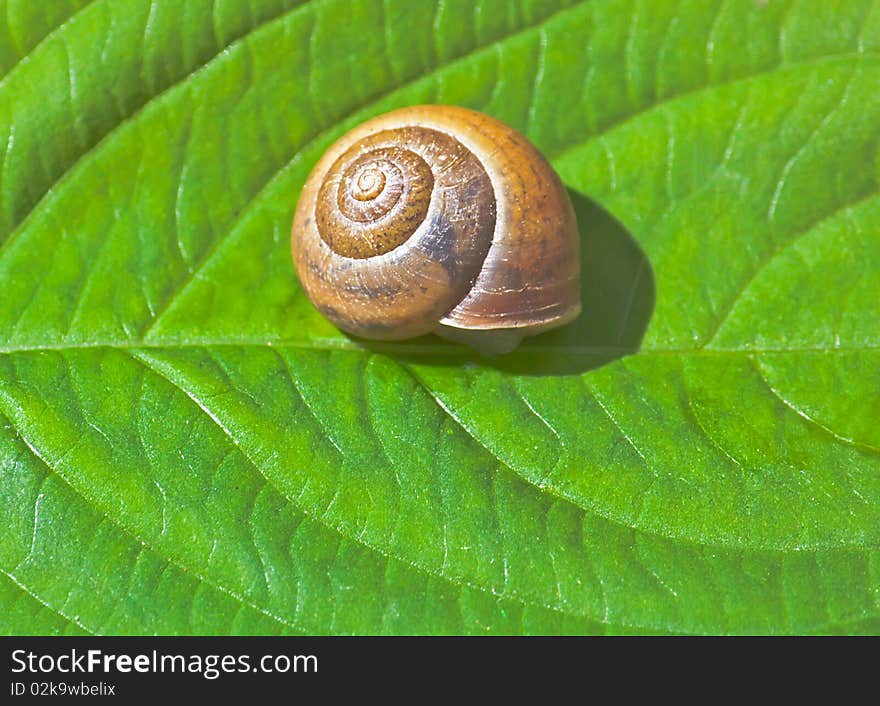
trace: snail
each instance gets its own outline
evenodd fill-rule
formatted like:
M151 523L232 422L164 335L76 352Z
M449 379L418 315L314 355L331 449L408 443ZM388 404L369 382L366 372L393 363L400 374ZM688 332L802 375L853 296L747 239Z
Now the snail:
M509 352L524 338L567 323L580 314L579 239L573 208L560 179L537 149L511 127L485 114L454 106L424 105L396 110L365 122L340 138L318 161L301 191L292 226L292 254L299 281L315 307L340 329L361 339L400 340L432 332L489 353Z

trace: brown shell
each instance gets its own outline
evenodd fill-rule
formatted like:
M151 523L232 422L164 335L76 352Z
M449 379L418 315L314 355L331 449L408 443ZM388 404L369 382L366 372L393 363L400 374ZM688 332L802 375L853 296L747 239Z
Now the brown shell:
M521 338L568 322L580 313L578 234L573 210L565 190L551 166L522 135L490 116L458 107L426 105L400 109L361 124L338 140L315 166L302 191L293 222L292 253L301 284L314 305L338 327L359 337L392 340L433 332L473 344L475 332L508 331L514 344Z

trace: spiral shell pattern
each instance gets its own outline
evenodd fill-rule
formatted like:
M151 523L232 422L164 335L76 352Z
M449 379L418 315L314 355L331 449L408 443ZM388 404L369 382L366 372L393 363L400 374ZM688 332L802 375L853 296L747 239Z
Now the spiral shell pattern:
M293 223L292 252L300 283L316 307L340 328L359 337L379 339L407 339L446 327L472 329L550 327L579 313L578 244L572 209L558 178L540 154L517 133L489 116L451 106L418 106L395 111L362 124L336 142L316 165L302 190Z
M425 128L405 127L381 131L357 141L334 160L320 182L314 209L314 226L320 240L301 252L310 291L325 292L332 298L313 298L320 311L347 331L370 338L409 337L432 331L441 317L463 298L471 287L490 246L495 226L495 198L490 178L478 159L452 136Z

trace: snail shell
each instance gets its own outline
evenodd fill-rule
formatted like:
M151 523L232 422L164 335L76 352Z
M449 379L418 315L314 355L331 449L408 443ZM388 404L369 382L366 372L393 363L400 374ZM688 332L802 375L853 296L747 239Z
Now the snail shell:
M362 338L396 340L434 332L493 353L514 348L522 338L568 322L580 314L579 243L575 216L566 192L551 166L522 135L490 116L459 107L426 105L400 109L365 122L339 139L318 162L303 188L293 221L292 253L299 280L314 305L340 329Z

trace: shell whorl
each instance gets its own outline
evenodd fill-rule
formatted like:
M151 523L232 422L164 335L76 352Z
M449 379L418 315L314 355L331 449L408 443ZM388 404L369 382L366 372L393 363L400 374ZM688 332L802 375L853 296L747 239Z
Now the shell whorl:
M390 131L378 142L393 145L389 147L374 147L362 144L355 145L332 166L320 189L316 210L317 227L322 239L335 253L352 258L365 258L383 254L405 243L427 216L434 184L433 171L423 156L406 145L394 142L409 136L400 131Z
M362 124L335 143L316 165L302 190L293 225L293 257L302 286L316 307L344 331L367 338L402 339L444 329L539 329L561 324L579 314L578 237L570 202L552 168L523 137L499 121L471 110L447 106L418 106L398 110Z

